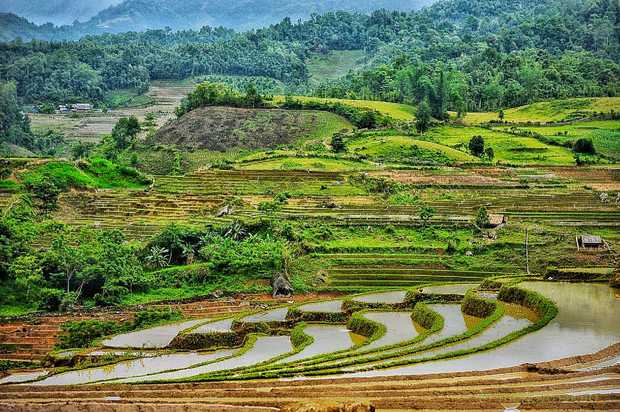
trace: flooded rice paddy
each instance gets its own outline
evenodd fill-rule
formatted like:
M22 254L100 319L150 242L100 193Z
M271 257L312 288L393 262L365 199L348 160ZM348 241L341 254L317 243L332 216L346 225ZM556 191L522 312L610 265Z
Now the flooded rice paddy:
M37 385L72 385L90 383L152 374L177 369L183 369L233 355L236 350L223 350L212 353L203 354L194 352L186 353L179 353L169 354L120 362L112 365L74 371L58 374L43 380L35 383Z
M303 312L310 312L333 313L340 313L344 310L342 309L343 301L341 300L334 300L330 301L326 301L314 303L306 304L299 307L299 310Z
M286 363L304 359L321 354L331 353L351 348L355 343L351 331L344 326L340 325L309 325L303 331L314 339L313 343L307 346L298 353L282 360L281 363Z
M281 322L285 321L288 311L288 307L283 307L270 310L256 314L247 316L241 319L242 322L252 323L269 322Z
M558 307L558 315L545 327L498 348L462 357L436 361L391 369L360 373L355 376L384 376L408 374L427 374L431 373L477 371L515 366L526 363L543 362L580 355L594 353L620 341L620 303L613 290L604 284L537 282L524 282L519 286L541 293L555 302ZM526 315L520 319L507 315L519 322L529 322ZM485 340L482 336L489 336L488 332L477 337L480 344ZM514 320L509 323L515 326Z
M364 314L364 318L383 324L387 330L383 336L360 349L366 350L395 344L411 340L418 336L420 327L415 324L411 317L412 312L369 312Z
M204 324L197 327L191 330L192 333L206 334L207 333L219 333L228 332L231 330L234 318L229 318Z
M274 337L259 337L253 347L243 354L219 361L213 362L205 365L192 368L140 377L121 380L115 382L142 382L168 380L174 380L193 377L209 373L250 366L273 359L293 351L293 346L288 336L276 336Z
M521 287L538 292L554 301L560 313L547 326L496 348L459 357L461 352L476 350L529 327L539 320L537 313L521 306L501 302L506 311L502 317L472 337L414 353L410 353L446 339L460 336L477 325L482 320L462 314L460 303L428 304L429 308L443 318L443 328L418 342L410 342L425 331L411 319L412 310L380 310L364 312L364 317L385 326L385 333L373 342L363 345L366 338L353 333L341 324L308 324L304 330L314 341L295 354L290 336L258 336L251 348L222 350L208 353L163 351L179 333L190 330L195 333L226 332L231 330L234 318L212 320L198 319L161 326L116 336L105 341L103 350L77 352L89 356L135 356L136 359L120 361L109 365L71 371L49 376L47 371L22 372L0 379L0 384L33 382L37 385L74 385L101 382L125 383L181 380L209 374L251 367L261 364L261 368L280 368L285 364L306 365L320 364L326 367L338 367L339 359L354 360L355 366L344 366L344 377L360 377L480 371L548 361L596 352L620 341L620 301L613 290L603 284L532 282L523 282ZM281 322L286 319L288 308L282 307L247 315L240 320L248 323ZM395 304L405 299L404 291L391 291L355 297L366 303ZM343 312L343 299L301 305L298 309L308 312L339 313ZM594 371L619 364L619 357L615 355L592 363L573 366L573 370ZM463 294L476 284L453 284L424 289L432 293ZM316 356L338 352L338 357L325 361ZM411 364L387 369L395 360Z
M35 371L31 372L16 373L0 379L0 384L12 384L26 382L41 378L49 373L46 371Z
M392 291L388 292L385 292L360 296L353 299L354 301L363 303L376 304L396 304L403 303L405 299L407 292L405 291Z
M102 342L104 347L113 348L141 348L158 349L167 347L178 334L182 331L193 327L208 321L207 319L195 319L193 320L156 327L115 336Z

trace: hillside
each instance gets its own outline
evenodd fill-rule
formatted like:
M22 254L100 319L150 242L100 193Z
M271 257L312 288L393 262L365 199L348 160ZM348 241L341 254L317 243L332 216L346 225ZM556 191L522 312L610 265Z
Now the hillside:
M107 0L98 4L73 0L65 1L24 3L9 0L5 0L5 4L0 4L0 11L23 17L38 24L49 23L63 26L56 28L48 24L37 27L27 21L12 17L0 16L3 28L0 39L9 40L19 36L25 39L76 39L89 34L118 33L168 28L176 30L199 29L206 25L216 27L221 26L238 30L248 30L271 25L289 17L290 21L306 20L313 14L321 14L333 11L343 11L359 13L367 13L381 9L411 11L430 4L435 0L298 0L294 1L282 0L249 0L230 2L219 0Z
M219 107L204 107L193 111L159 129L153 138L153 143L173 145L177 147L190 150L205 149L213 151L223 151L242 148L247 149L274 148L280 145L286 145L294 143L300 140L317 139L321 142L323 137L327 137L340 130L353 128L349 122L339 116L323 112L231 108Z

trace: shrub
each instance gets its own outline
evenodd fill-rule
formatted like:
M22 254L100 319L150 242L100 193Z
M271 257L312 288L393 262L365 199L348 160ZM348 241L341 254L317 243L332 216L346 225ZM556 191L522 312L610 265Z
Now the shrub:
M480 297L474 291L470 291L466 294L462 304L462 312L469 315L481 318L485 318L491 315L495 311L496 307L496 303L487 299Z
M82 321L68 322L61 326L61 331L59 347L63 349L74 348L81 348L90 346L95 340L108 335L118 333L124 330L124 326L117 322L113 321L87 320Z
M475 219L475 223L478 228L482 229L488 227L490 224L490 218L487 209L483 206L479 208Z
M475 156L480 157L484 154L485 148L485 144L484 139L483 137L478 135L479 136L473 136L469 142L468 146L471 153Z
M592 155L596 154L596 150L593 143L591 139L581 138L574 143L573 150L576 153L588 154Z
M166 321L178 320L183 317L182 313L178 310L166 309L146 309L136 313L133 322L133 328L138 329Z

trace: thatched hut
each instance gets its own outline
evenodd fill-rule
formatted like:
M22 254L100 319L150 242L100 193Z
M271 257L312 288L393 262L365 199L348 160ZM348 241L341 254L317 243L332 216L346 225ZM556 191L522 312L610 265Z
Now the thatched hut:
M502 226L506 224L508 220L506 216L499 214L489 214L489 227L492 228L496 228Z

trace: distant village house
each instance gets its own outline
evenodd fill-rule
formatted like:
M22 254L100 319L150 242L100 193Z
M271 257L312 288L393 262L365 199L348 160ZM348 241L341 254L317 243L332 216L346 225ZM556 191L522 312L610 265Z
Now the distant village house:
M86 103L76 103L78 104L73 104L71 107L72 111L80 112L91 111L93 110L93 108L92 104Z

